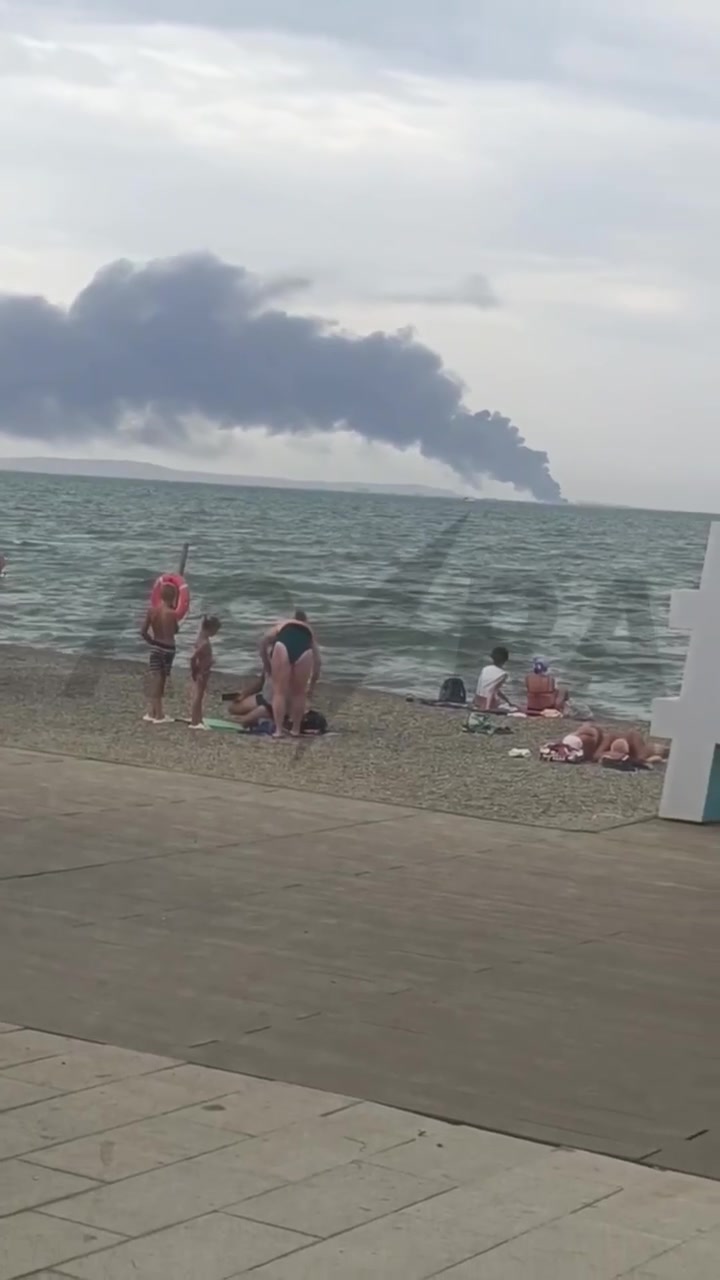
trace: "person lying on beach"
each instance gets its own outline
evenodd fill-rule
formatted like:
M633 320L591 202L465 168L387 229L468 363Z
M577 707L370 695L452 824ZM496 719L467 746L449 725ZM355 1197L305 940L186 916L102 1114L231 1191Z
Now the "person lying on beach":
M291 737L300 737L308 702L317 684L321 670L321 657L313 629L304 610L297 610L292 619L285 619L271 628L261 642L260 651L264 672L272 677L273 689L272 703L276 740L284 737L286 714L290 714Z
M190 725L191 729L207 729L203 717L203 707L214 659L212 644L212 638L217 635L221 627L221 621L215 616L204 615L191 659L190 665L193 690Z
M242 690L233 696L227 707L227 712L230 717L246 727L251 727L267 720L273 720L272 703L273 692L271 679L263 672L246 683Z
M472 707L475 711L498 712L508 712L516 709L503 692L503 687L507 679L506 665L509 660L509 651L504 646L498 646L491 652L491 662L481 670Z
M569 697L568 690L558 687L554 676L550 673L548 665L541 658L534 658L532 670L526 677L525 681L527 700L526 710L529 715L540 715L544 712L555 711L564 714Z
M629 761L638 766L662 763L667 757L667 749L661 744L646 741L638 730L630 729L622 736L618 731L604 728L594 723L588 722L581 725L571 733L564 736L560 742L549 743L541 749L541 758L572 763L588 762L601 763L606 760L612 763Z
M155 724L167 723L168 718L164 715L163 702L167 681L171 672L176 652L176 638L179 628L177 609L177 589L171 584L165 584L162 589L160 605L148 609L141 633L142 638L150 647L150 706L143 720Z
M601 763L618 763L629 762L639 766L663 763L667 758L670 750L663 744L646 740L638 730L631 729L623 733L613 730L604 731L602 740L598 748L598 753L595 758Z

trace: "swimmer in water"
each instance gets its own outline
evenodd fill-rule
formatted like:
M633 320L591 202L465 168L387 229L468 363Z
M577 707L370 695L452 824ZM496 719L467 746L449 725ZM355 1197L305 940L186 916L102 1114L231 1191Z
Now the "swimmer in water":
M286 712L291 720L291 736L299 738L309 696L313 693L321 672L321 657L313 629L304 610L297 610L292 618L281 621L267 632L260 646L264 672L272 677L273 691L272 707L275 724L274 739L283 738Z

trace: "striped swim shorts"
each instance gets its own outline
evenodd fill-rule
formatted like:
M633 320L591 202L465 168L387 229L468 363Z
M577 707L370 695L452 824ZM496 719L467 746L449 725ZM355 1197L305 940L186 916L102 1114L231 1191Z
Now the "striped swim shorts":
M166 648L154 645L151 649L149 659L150 670L154 673L169 676L171 672L176 652L175 648Z

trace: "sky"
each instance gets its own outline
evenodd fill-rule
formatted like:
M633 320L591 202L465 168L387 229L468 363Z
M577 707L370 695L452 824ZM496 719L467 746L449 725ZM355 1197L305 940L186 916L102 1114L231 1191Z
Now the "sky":
M208 0L0 0L0 181L0 290L68 307L99 270L122 258L138 264L206 252L263 280L303 281L281 304L290 316L322 318L357 336L408 330L463 383L467 411L495 410L515 422L532 450L547 451L553 476L571 500L704 510L718 509L713 419L720 261L716 230L719 198L720 9L706 0L451 0ZM84 431L78 441L0 433L0 456L39 454L145 458L173 465L281 476L458 486L458 475L441 456L348 431L229 429L194 413L182 432ZM13 309L12 353L21 338L26 299ZM483 486L491 497L515 492L492 477Z

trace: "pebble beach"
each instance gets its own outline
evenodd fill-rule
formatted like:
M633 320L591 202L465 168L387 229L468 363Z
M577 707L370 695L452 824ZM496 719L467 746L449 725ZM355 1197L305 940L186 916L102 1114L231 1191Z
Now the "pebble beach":
M600 830L655 816L662 786L662 770L629 774L617 773L595 765L567 766L541 763L537 754L542 743L572 729L569 721L512 720L512 734L487 737L463 733L464 713L426 707L398 696L364 688L320 683L314 704L327 715L332 733L326 738L276 744L264 738L215 732L193 733L181 721L157 727L143 723L146 664L106 659L96 651L75 657L48 650L0 645L0 745L252 782L451 812L487 819L579 831ZM167 714L176 717L188 716L189 674L179 663L167 697ZM209 716L223 717L221 694L242 684L243 675L218 671L213 676L206 711ZM529 760L509 758L510 749L530 748ZM629 727L615 720L618 730Z

